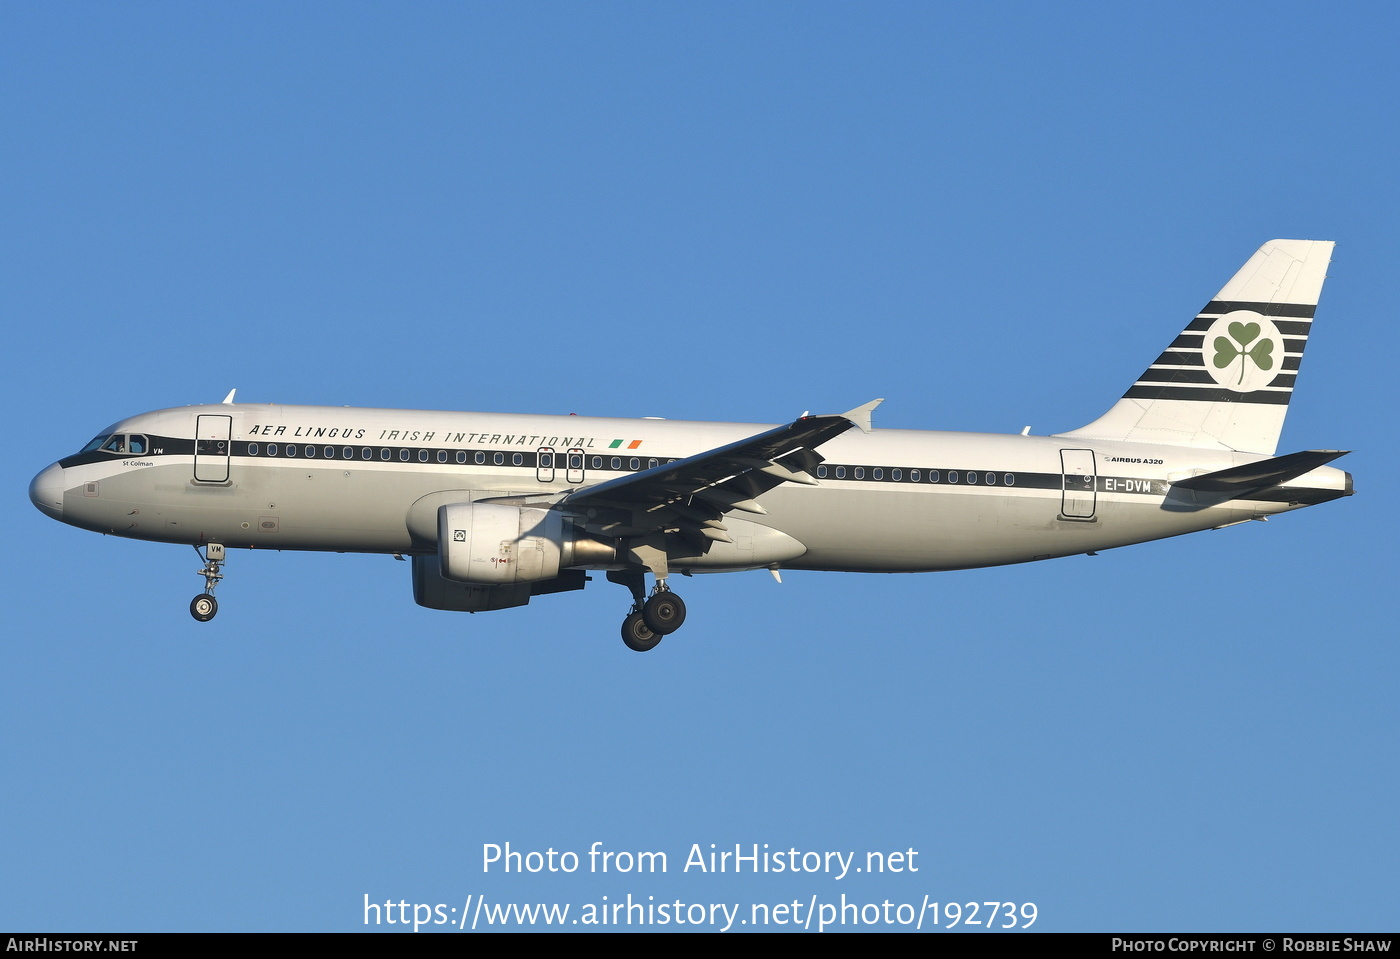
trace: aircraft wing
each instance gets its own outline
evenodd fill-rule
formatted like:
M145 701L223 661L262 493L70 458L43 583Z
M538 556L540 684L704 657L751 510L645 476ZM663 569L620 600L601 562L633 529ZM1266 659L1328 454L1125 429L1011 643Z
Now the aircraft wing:
M786 482L816 485L812 472L823 460L815 448L855 426L870 430L870 412L880 399L842 415L805 415L791 423L706 452L569 493L555 506L587 517L589 527L615 535L634 535L661 530L676 530L702 544L706 540L732 542L720 518L731 510L762 514L767 511L756 501L762 494Z

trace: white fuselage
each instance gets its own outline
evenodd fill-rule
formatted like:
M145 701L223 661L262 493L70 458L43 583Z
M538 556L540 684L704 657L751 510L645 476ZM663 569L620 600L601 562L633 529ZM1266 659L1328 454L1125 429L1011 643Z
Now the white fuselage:
M109 427L106 434L135 437L120 449L92 450L65 458L36 477L30 495L44 512L74 526L131 538L190 544L221 543L228 547L431 554L437 550L437 509L445 503L513 495L538 497L540 501L741 440L768 427L750 424L236 404L169 409L132 417ZM816 486L785 484L763 495L764 515L737 514L735 544L688 564L695 569L783 568L879 572L946 570L1006 564L1093 551L1241 522L1349 493L1350 475L1331 467L1316 468L1259 499L1232 499L1170 487L1177 480L1265 459L1260 455L1186 447L1097 441L1071 437L854 429L822 445ZM777 530L800 545L769 556L756 529Z

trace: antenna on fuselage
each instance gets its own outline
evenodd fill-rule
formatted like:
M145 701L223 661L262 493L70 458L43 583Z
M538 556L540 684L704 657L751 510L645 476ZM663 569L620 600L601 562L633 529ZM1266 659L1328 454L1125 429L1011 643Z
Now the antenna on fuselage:
M234 403L234 399L237 389L238 388L233 388L223 400L221 405L231 405Z

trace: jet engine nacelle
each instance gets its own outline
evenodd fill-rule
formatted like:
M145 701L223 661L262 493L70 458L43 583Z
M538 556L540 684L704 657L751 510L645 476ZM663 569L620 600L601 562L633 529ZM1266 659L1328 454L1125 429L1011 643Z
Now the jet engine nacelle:
M461 503L441 506L438 512L438 541L440 569L445 578L459 582L492 585L527 583L556 577L559 573L563 540L563 519L561 514L548 510L489 504Z
M456 503L441 506L438 511L438 551L441 576L452 581L485 585L507 585L537 582L557 578L562 568L615 562L615 549L611 545L576 532L559 511L484 503Z

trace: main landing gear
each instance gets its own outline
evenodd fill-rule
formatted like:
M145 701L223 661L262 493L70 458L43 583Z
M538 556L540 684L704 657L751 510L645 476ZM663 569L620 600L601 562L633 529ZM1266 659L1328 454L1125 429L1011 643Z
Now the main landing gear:
M635 600L622 625L622 637L625 644L634 651L645 652L654 648L667 635L677 630L685 620L686 606L679 596L671 592L664 579L657 580L649 598L645 596L644 575L640 570L608 571L607 580L629 587Z
M221 571L225 556L224 545L210 543L202 553L198 546L194 547L197 553L205 563L204 567L197 572L206 579L206 590L190 602L190 613L198 622L207 622L213 619L217 612L218 605L213 593L217 583L224 577Z

